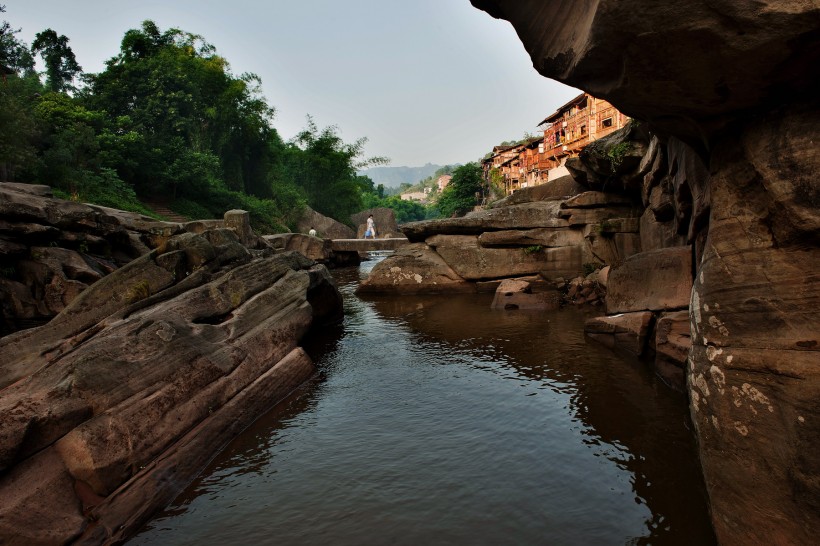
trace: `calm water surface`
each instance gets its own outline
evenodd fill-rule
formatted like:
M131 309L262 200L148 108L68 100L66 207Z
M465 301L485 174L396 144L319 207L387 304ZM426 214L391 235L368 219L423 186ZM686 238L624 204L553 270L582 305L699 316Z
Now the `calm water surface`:
M645 364L614 354L583 337L584 312L572 309L547 313L489 310L492 295L479 295L361 299L352 292L374 263L368 261L360 268L333 272L345 297L346 316L343 326L317 334L307 343L322 373L232 443L184 493L128 544L134 545L267 544L295 545L432 544L714 544L684 398L666 388L648 372Z

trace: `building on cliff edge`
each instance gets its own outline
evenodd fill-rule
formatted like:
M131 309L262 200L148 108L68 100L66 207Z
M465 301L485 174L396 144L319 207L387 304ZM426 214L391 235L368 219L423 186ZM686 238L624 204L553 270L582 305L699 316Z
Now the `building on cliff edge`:
M506 195L512 194L519 189L542 184L568 174L564 164L567 158L578 155L588 144L625 126L629 118L607 101L582 92L537 124L544 136L531 138L510 146L496 146L482 162L485 181L501 181Z

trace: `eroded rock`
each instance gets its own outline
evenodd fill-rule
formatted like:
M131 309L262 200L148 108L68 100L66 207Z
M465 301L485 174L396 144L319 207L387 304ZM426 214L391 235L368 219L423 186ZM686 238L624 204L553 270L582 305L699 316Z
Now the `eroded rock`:
M688 307L692 286L692 260L690 247L675 247L636 254L628 258L621 264L612 268L608 276L607 313L625 313L648 310L656 311L684 309Z
M653 319L653 313L644 311L591 318L585 324L585 331L588 336L610 347L620 349L640 357L645 351L647 344L647 338L651 330Z
M314 373L313 364L297 343L312 324L339 319L342 300L326 269L294 251L254 259L232 229L199 235L188 232L169 239L163 246L93 283L48 325L0 338L0 387L0 497L10 501L0 504L0 536L17 536L22 544L36 542L65 543L85 533L85 540L96 543L127 538L157 509L169 502L212 458L214 451Z
M434 250L424 243L415 243L399 248L391 258L382 261L374 267L367 279L362 281L356 292L365 293L429 293L455 291L475 291L474 283L469 283L455 272Z

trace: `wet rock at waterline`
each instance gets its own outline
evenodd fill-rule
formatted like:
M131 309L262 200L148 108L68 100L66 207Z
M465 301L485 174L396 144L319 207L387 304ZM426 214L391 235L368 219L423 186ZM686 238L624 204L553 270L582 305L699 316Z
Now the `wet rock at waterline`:
M50 324L1 338L0 397L0 536L15 537L20 544L119 541L129 537L153 512L166 504L203 468L221 446L314 373L313 364L297 344L311 326L341 317L341 298L326 269L297 253L250 252L232 236L220 232L174 236L160 247L99 280L80 294Z
M656 353L655 360L656 373L668 384L674 388L683 392L686 388L685 371L692 342L689 321L689 310L659 313L656 323L653 349Z
M537 310L542 311L559 309L560 301L558 292L553 286L546 290L543 289L544 283L536 283L523 279L504 279L496 290L491 307L495 309L516 310ZM539 288L534 289L533 283Z
M588 336L612 348L618 348L637 356L641 356L645 352L648 336L652 327L653 317L652 312L636 312L592 318L585 323L585 331Z

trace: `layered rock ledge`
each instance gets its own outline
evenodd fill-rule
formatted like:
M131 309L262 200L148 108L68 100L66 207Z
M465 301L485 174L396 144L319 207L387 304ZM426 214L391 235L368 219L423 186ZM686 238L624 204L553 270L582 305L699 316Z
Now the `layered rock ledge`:
M50 323L0 338L0 536L6 544L105 543L125 541L156 511L172 500L230 439L313 375L315 367L298 342L311 327L341 318L341 297L326 269L298 253L250 249L239 241L250 235L242 227L209 229L169 236L154 249L94 282L70 301Z

